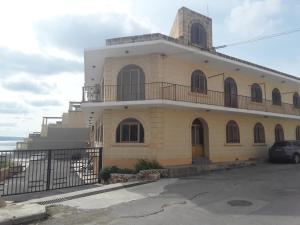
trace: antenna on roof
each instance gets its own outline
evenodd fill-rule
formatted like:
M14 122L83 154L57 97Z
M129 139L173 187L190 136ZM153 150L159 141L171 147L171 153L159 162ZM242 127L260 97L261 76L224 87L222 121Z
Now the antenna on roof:
M206 8L207 12L207 17L209 17L209 8L208 3Z
M262 40L269 39L281 36L286 35L293 33L300 32L300 28L298 28L293 30L277 33L271 34L263 36L259 36L254 38L243 41L230 43L230 44L221 45L219 46L213 47L214 50L218 49L223 48L234 46L245 44L247 44L260 41Z

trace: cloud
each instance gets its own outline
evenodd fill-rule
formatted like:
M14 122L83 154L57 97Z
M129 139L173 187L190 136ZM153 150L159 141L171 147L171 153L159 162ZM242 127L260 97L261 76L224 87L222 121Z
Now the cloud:
M51 107L60 106L63 104L60 101L52 99L41 99L39 100L33 100L27 101L25 102L31 105L31 106L38 107L46 107L53 106Z
M22 72L29 73L36 75L51 75L64 72L83 72L83 64L75 61L60 59L62 58L47 57L42 55L36 54L27 54L9 49L9 48L0 47L0 76L7 76L13 74Z
M280 23L280 19L278 19L278 15L281 11L282 5L282 0L263 0L265 1L257 0L244 0L242 4L233 8L229 16L226 20L227 25L230 31L241 36L251 36L251 37L260 35L264 34L268 31L272 30L276 24Z
M149 33L150 29L144 24L132 18L125 14L111 13L106 14L78 15L68 15L54 18L50 20L39 21L34 27L37 37L41 45L46 46L54 46L66 49L78 55L82 55L85 48L97 47L104 45L105 39L127 35L135 35L141 33Z
M23 105L17 102L0 102L0 114L21 114L26 113L28 112L27 108Z
M24 77L18 76L11 79L9 79L2 82L2 86L8 90L18 92L27 92L35 94L46 94L51 93L54 89L55 91L55 85L51 85L44 82L31 79Z
M12 122L0 122L0 127L13 127L17 124L16 123Z

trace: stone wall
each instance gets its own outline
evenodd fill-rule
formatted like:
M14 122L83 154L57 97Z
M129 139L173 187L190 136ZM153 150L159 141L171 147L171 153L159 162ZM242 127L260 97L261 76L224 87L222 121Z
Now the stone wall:
M183 40L183 43L187 45L191 45L191 25L194 23L199 23L202 25L206 32L207 36L207 48L209 49L213 46L212 39L212 22L211 18L207 17L189 9L184 7L183 7L178 10L178 11L177 15L174 21L173 25L171 29L170 36L179 39Z

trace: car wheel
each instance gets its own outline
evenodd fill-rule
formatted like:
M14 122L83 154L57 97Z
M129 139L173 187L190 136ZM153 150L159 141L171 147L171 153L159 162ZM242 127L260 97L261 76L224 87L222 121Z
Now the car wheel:
M300 158L298 154L295 154L293 157L293 163L298 164L300 162Z
M271 158L269 158L268 162L269 160L269 163L274 163L274 160Z

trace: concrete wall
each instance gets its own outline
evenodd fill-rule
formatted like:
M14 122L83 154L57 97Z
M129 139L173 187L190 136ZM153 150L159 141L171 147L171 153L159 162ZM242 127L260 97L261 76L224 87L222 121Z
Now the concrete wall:
M80 111L71 111L67 113L63 113L62 126L64 128L84 128L86 127L84 117L84 112Z
M80 148L87 147L87 143L89 142L89 129L87 128L57 128L49 127L48 129L48 133L46 137L35 137L28 145L28 149L51 149L76 148Z

